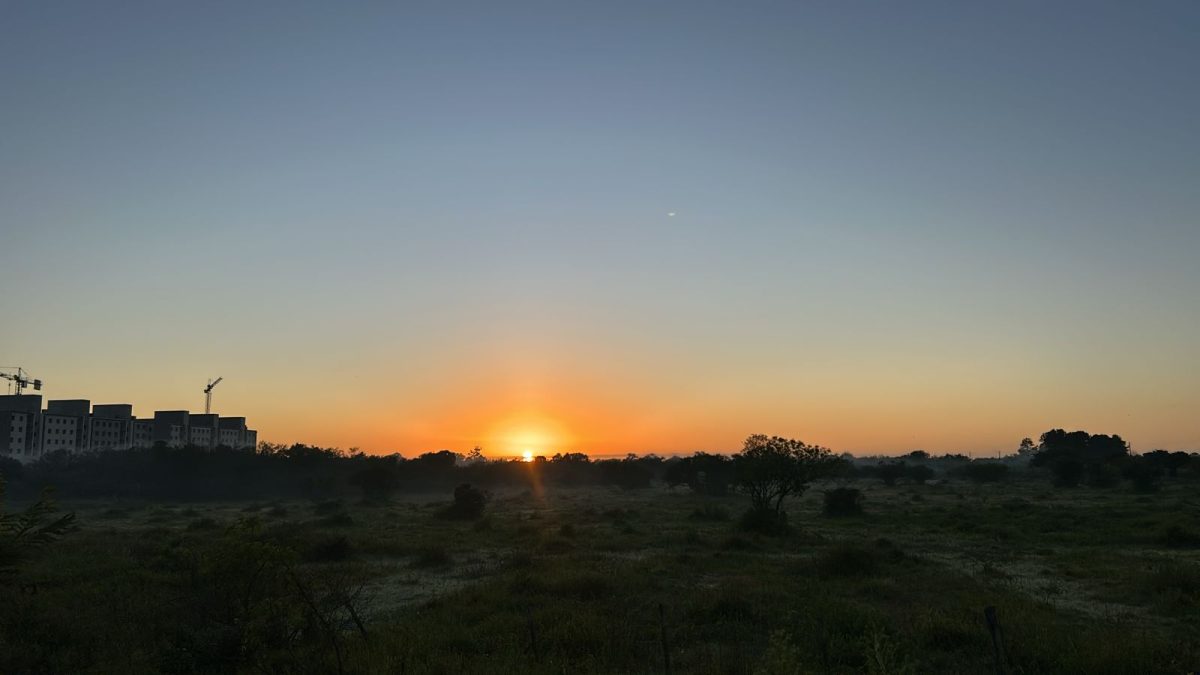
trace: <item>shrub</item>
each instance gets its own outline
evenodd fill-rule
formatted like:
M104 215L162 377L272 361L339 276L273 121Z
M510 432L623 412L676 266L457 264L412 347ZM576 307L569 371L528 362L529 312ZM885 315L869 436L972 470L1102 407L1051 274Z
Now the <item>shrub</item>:
M741 529L764 534L773 535L785 533L790 529L787 523L787 513L783 511L777 511L767 508L756 508L752 507L744 513L739 522Z
M775 675L785 673L799 673L806 672L802 651L795 644L786 631L778 630L770 634L768 645L760 664L755 670L755 675Z
M877 564L876 554L872 550L856 544L846 543L839 543L820 553L814 560L814 564L819 575L830 577L834 576L849 577L870 575L876 570Z
M340 512L343 508L343 504L341 500L328 500L314 505L313 510L314 514L321 516L329 515Z
M1183 609L1189 609L1200 605L1200 566L1178 561L1165 561L1155 566L1144 578L1143 583L1144 590L1165 604Z
M314 543L305 553L304 559L309 562L329 562L342 561L348 559L352 553L353 547L346 536L337 536Z
M721 548L726 550L737 551L746 551L757 550L759 547L753 542L743 537L734 535L727 538L721 543Z
M860 490L853 488L842 487L824 492L824 514L832 517L861 515L863 498Z
M974 483L981 483L998 482L1004 479L1008 473L1008 466L994 462L974 461L962 467L962 474Z
M889 539L880 537L875 542L876 553L885 560L892 562L898 562L904 558L905 553Z
M411 563L413 567L424 568L443 567L448 566L451 562L451 557L444 548L431 546L420 549Z
M691 512L690 518L694 520L721 521L728 520L729 514L727 510L720 505L705 503Z
M909 479L918 484L923 484L927 481L933 478L935 474L934 470L927 466L922 464L918 464L910 467L907 473Z
M191 531L208 530L215 529L218 525L216 521L211 518L205 517L194 520L187 525L187 530Z
M1178 524L1176 524L1167 528L1163 538L1163 542L1166 547L1179 549L1192 548L1200 548L1200 534L1189 530Z
M439 517L450 519L469 520L480 518L483 514L487 499L487 494L481 490L473 487L469 484L463 483L454 489L454 503L438 512Z
M354 519L348 514L343 512L339 512L322 518L317 521L321 526L336 527L347 527L354 524Z
M875 469L875 473L882 481L886 486L894 486L900 478L908 473L908 467L904 461L897 462L879 463Z

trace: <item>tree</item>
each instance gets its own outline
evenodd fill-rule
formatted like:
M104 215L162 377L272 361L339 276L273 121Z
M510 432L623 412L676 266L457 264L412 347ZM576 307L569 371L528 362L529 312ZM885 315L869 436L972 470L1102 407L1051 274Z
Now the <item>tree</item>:
M1035 445L1031 438L1026 437L1021 441L1017 451L1017 454L1024 457L1032 457L1037 451L1037 445Z
M797 440L759 434L748 437L741 452L734 457L735 480L737 485L750 496L753 505L746 521L772 529L781 526L786 519L782 509L785 499L790 495L803 493L812 481L832 474L840 461L828 448L806 444Z
M895 486L897 481L907 473L908 467L904 461L880 462L876 468L876 473L886 486Z
M687 485L694 493L712 496L721 496L726 495L731 478L732 461L728 456L698 452L690 457L673 459L668 461L663 479L669 486Z
M360 488L365 500L376 502L387 501L391 495L399 486L399 478L396 467L396 456L380 457L363 457L358 460L363 463L363 467L349 477L349 483Z
M1077 485L1081 476L1086 474L1091 484L1098 487L1113 485L1116 480L1116 474L1111 465L1125 461L1129 456L1129 445L1118 435L1089 434L1085 431L1067 432L1061 429L1053 429L1042 434L1037 451L1030 460L1030 467L1050 467L1054 473L1056 485L1071 486Z
M997 462L976 460L959 468L958 472L973 482L978 483L998 482L1004 479L1008 473L1008 466Z
M934 477L935 473L933 469L923 464L918 464L909 467L907 474L909 479L918 484L923 484Z
M1085 465L1080 461L1068 458L1064 458L1057 461L1051 465L1051 469L1054 475L1054 484L1059 487L1075 487L1079 485L1083 477L1085 469Z

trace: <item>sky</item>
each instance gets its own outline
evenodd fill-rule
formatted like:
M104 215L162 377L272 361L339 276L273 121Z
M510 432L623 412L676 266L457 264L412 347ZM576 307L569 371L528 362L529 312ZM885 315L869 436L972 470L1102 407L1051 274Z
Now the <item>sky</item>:
M140 417L159 409L202 409L207 378L226 378L213 392L216 413L247 416L262 440L403 453L482 446L486 454L734 451L752 433L777 434L856 453L1012 451L1024 437L1057 427L1121 434L1137 449L1200 449L1200 7L1196 2L594 2L289 2L0 2L0 366L22 366L46 382L46 397L133 403Z

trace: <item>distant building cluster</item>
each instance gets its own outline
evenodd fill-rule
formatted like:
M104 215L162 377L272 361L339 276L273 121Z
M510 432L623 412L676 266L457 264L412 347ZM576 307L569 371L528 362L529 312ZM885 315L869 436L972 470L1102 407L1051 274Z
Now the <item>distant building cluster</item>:
M50 452L66 450L74 453L149 447L161 442L169 447L194 446L212 448L223 446L237 449L256 447L257 431L247 428L245 418L191 413L187 411L155 411L153 418L136 418L130 404L92 404L87 400L48 400L43 411L41 395L0 395L0 454L24 462L31 462Z

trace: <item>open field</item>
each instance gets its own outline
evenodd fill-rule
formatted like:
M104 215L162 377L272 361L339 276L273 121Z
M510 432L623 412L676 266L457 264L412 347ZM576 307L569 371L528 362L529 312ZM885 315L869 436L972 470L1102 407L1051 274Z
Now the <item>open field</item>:
M80 529L25 561L19 619L28 624L27 641L8 645L29 670L116 672L183 670L402 672L666 672L708 673L874 672L993 672L997 657L1007 672L1184 672L1200 668L1200 550L1188 536L1200 521L1200 497L1181 484L1147 496L1119 490L1057 489L1031 480L979 485L962 482L886 487L874 481L857 483L865 494L864 515L831 519L821 514L821 483L790 505L791 535L771 537L743 533L736 522L749 503L743 497L703 498L684 488L576 488L497 492L479 521L455 521L434 517L448 495L406 496L379 505L356 501L175 504L91 501L63 505L77 512ZM317 584L337 582L353 598L354 616L329 610L345 622L327 647L308 639L305 654L267 638L271 617L292 610L260 586L269 586L262 561L274 559ZM1002 635L998 657L984 618L984 606L995 606Z

